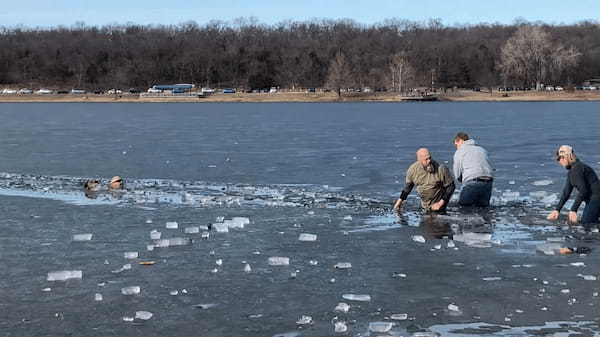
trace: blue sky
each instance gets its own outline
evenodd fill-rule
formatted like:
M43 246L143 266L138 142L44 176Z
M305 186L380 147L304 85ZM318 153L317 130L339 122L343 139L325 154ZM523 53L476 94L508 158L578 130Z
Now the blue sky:
M131 22L141 24L175 24L188 21L195 21L202 25L212 20L230 21L240 17L256 17L260 23L272 24L286 20L304 21L315 18L351 18L361 23L370 24L380 22L388 18L398 18L416 21L426 21L431 18L440 18L445 25L485 22L511 24L517 17L530 21L541 21L552 24L567 24L589 19L597 19L600 12L600 0L544 0L400 0L241 0L211 0L207 1L193 0L174 1L156 0L30 0L23 1L13 0L3 0L0 6L0 25L9 27L20 25L31 27L70 26L77 22L84 22L88 25L100 25Z

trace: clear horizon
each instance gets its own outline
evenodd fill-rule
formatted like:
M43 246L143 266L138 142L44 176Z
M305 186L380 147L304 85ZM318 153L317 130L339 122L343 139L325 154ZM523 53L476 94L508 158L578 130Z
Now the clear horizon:
M315 19L351 19L361 24L372 24L381 23L388 19L400 19L418 22L426 22L432 19L440 19L444 25L511 24L519 20L555 25L572 24L588 20L598 20L589 13L600 13L600 0L581 0L577 2L567 2L558 0L530 1L504 0L502 4L469 0L460 0L449 2L423 0L418 3L402 0L380 0L375 7L372 1L360 0L330 0L326 2L314 0L289 3L271 0L256 2L241 1L217 2L205 4L183 3L168 6L164 1L152 0L132 0L125 2L113 0L106 0L100 3L95 1L62 0L58 3L51 0L33 0L26 2L13 2L3 8L4 12L0 14L1 25L5 27L51 28L61 26L72 26L80 21L89 26L102 26L114 24L165 25L178 24L193 21L201 25L214 21L234 22L237 18L255 18L259 23L271 25L286 21L309 21Z

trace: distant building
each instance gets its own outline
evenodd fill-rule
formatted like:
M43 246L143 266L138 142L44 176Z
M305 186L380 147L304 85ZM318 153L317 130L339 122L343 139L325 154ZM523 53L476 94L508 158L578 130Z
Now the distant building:
M192 84L175 84L171 85L155 85L151 87L148 91L153 93L162 92L168 91L174 94L178 94L190 92L195 86Z

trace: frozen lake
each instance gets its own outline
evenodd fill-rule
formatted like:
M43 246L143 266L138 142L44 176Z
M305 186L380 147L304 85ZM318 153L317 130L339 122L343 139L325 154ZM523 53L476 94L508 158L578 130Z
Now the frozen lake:
M558 144L571 144L583 161L600 170L598 103L443 103L409 104L354 103L350 104L0 104L0 202L4 213L0 219L0 269L0 330L7 336L37 335L134 336L329 336L333 335L458 336L599 335L600 263L597 258L600 234L551 224L544 220L561 189L565 173L551 158ZM422 217L413 196L401 218L392 214L389 208L403 186L405 172L418 148L426 145L438 161L450 163L454 150L452 139L456 131L466 131L489 151L497 171L492 210L466 214L451 204L447 217ZM125 177L127 190L85 197L80 184L87 178L109 179L113 174ZM535 249L545 243L592 249L588 255L547 255Z

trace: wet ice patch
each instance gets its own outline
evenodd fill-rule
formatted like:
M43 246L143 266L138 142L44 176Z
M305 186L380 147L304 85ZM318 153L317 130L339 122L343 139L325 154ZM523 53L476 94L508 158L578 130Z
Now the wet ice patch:
M544 179L546 180L539 180L532 182L532 185L537 186L547 186L553 184L553 181L548 179Z
M73 235L73 241L77 242L88 241L92 240L92 238L93 234L89 233L86 233L82 234L77 234Z
M316 241L317 239L317 234L301 233L298 239L299 241L308 242Z

